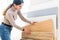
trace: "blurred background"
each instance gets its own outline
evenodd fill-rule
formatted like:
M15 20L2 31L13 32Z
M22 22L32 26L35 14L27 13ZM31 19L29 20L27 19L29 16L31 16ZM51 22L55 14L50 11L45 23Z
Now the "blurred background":
M56 30L58 27L57 23L58 24L57 22L58 18L57 19L58 15L58 0L24 0L24 4L22 9L21 10L22 13L25 18L31 21L37 21L38 23L38 19L40 21L45 20L52 19L54 23L55 37L56 35L57 30ZM0 0L0 24L2 22L3 18L3 17L2 15L4 10L8 5L9 7L9 3L10 4L14 1L12 0L7 0L3 1L5 0ZM19 30L15 28L14 27L11 33L11 40L20 40L21 39L22 31ZM15 21L17 25L20 25L22 27L28 24L28 23L23 22L20 18L19 20L19 16L16 21ZM1 39L0 38L0 40L1 40Z

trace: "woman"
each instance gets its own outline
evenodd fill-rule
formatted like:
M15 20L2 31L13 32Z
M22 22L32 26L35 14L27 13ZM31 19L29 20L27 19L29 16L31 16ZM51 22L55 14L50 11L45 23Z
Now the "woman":
M25 19L22 15L20 11L21 10L23 1L19 0L14 0L12 4L13 5L11 5L5 10L3 16L4 14L4 20L0 26L0 35L2 40L10 40L10 34L13 26L14 27L15 27L20 30L26 32L24 33L30 34L30 30L26 28L21 28L20 26L16 25L14 21L17 19L17 15L19 15L20 18L25 22L32 24L34 24L34 21L33 23Z

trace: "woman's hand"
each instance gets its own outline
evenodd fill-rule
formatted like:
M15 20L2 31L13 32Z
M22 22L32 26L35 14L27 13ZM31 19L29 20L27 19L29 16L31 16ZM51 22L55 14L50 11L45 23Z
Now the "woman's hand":
M32 25L38 22L31 22Z
M24 28L24 32L29 35L30 33L31 35L31 30L27 28Z
M24 28L23 30L26 34L30 35L28 34L31 34L31 30L27 28ZM38 22L31 22L30 24L34 25L34 24Z

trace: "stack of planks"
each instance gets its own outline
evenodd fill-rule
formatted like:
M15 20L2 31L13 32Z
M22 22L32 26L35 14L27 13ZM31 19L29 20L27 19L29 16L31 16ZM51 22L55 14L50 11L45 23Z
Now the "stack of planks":
M31 29L31 34L30 35L26 34L23 32L22 33L22 39L20 40L55 40L54 37L54 31L53 20L51 19L43 21L33 24L35 25L28 25L24 27L26 28Z

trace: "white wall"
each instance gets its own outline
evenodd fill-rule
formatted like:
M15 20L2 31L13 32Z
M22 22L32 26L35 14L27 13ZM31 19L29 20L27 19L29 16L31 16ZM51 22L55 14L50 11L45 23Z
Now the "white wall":
M30 10L28 11L33 11L45 9L56 7L58 7L58 0L31 0L30 9L29 7Z

